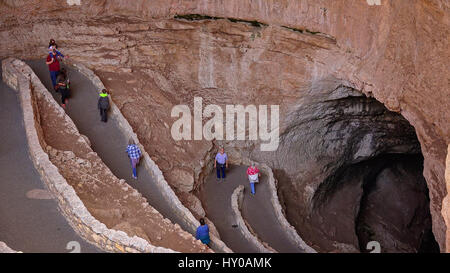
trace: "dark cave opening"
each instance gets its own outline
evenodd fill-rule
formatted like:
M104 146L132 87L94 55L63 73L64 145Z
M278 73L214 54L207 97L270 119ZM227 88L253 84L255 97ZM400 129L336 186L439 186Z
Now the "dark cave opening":
M320 252L369 252L366 245L372 241L378 242L382 252L439 252L439 247L432 232L429 194L427 184L423 175L423 156L414 128L402 115L390 111L382 104L373 98L366 97L358 91L341 85L336 88L315 90L311 94L309 100L305 100L291 116L288 128L281 137L280 146L278 151L279 167L274 170L279 182L279 197L283 204L288 219L305 239Z
M383 154L374 158L345 167L334 174L325 184L331 183L335 185L333 189L329 189L321 196L322 200L315 199L315 203L326 203L326 199L336 191L345 190L349 183L356 183L362 190L359 202L356 202L357 212L354 223L355 232L358 240L359 250L363 252L369 252L367 246L369 242L374 241L379 242L382 252L439 252L439 247L431 230L431 218L429 206L428 188L422 174L423 168L423 158L421 154L406 155L402 154ZM337 208L346 204L342 199L332 199L332 207ZM335 218L340 217L339 213L335 213Z
M439 247L431 230L431 215L429 209L429 194L425 179L422 174L423 170L423 154L404 155L400 154L384 154L361 165L368 165L370 170L363 179L362 186L363 190L358 215L355 221L355 228L361 252L367 252L367 244L371 241L382 240L381 248L405 252L439 252Z

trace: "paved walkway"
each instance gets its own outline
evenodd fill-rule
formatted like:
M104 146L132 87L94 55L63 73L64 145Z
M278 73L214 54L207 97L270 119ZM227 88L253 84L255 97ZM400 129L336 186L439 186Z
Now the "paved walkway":
M138 176L137 180L132 179L132 171L129 160L125 151L129 140L123 135L119 128L116 120L108 116L108 122L104 123L100 121L100 115L97 109L98 90L95 87L86 77L74 69L66 66L69 73L69 77L71 85L71 97L66 108L66 113L70 116L80 132L88 137L91 143L92 148L110 169L116 177L124 180L143 195L151 205L165 217L169 219L174 223L178 223L182 229L188 231L189 229L175 213L165 200L162 193L153 181L152 177L145 169L142 164L137 168ZM43 83L60 105L61 99L60 95L51 89L51 82L47 66L44 59L38 60L26 61Z
M303 252L300 246L295 245L285 233L278 221L270 201L269 186L267 183L267 178L263 175L259 184L256 185L256 195L252 196L249 182L246 173L247 166L237 166L231 165L227 172L227 178L225 182L217 182L215 170L209 176L199 192L204 202L205 209L209 218L214 222L220 234L223 241L232 249L236 249L240 252L256 252L255 247L242 236L233 225L235 224L232 216L231 201L231 196L235 188L241 185L245 185L244 198L242 206L242 215L259 237L277 251L281 253L292 253Z
M93 149L117 177L123 179L142 194L154 208L158 210L163 216L180 225L184 230L188 230L181 220L168 205L150 175L145 170L143 166L138 167L138 180L131 179L131 169L128 158L125 152L128 140L120 131L116 120L109 118L107 123L100 122L100 116L97 109L97 89L84 75L67 66L71 83L72 96L69 100L66 112L72 119L80 132L89 138ZM262 239L267 242L275 249L280 252L301 252L299 248L287 239L276 219L273 210L270 205L268 191L263 179L257 189L257 197L249 197L249 187L245 174L245 167L233 167L229 175L229 180L222 185L217 186L214 176L210 177L201 193L208 192L204 196L205 204L208 215L216 225L223 241L235 252L257 252L256 247L246 241L233 225L231 210L231 192L240 184L244 184L246 188L242 214ZM51 93L58 103L60 103L60 95L51 89L51 82L47 66L43 60L26 61Z
M4 242L11 248L18 251L27 252L63 253L71 251L66 249L67 243L71 241L79 241L83 253L102 251L85 241L73 230L59 210L55 199L42 199L28 198L27 195L30 191L38 189L36 197L45 197L46 186L35 169L29 155L20 103L15 91L11 90L0 78L0 188L0 241Z

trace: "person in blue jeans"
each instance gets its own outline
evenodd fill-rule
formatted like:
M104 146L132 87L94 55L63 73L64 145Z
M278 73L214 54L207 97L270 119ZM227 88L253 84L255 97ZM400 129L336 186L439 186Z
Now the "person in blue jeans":
M132 177L135 179L137 179L137 172L136 167L138 163L139 165L140 156L141 158L142 154L139 148L135 143L134 140L130 139L126 151L130 160L130 162L132 166L132 170L133 174Z
M251 193L254 197L255 193L255 183L257 183L259 182L259 178L261 175L259 169L257 168L255 163L254 162L249 167L248 166L247 173L251 188Z
M210 239L209 232L209 228L207 224L205 224L205 220L202 218L199 220L201 225L197 228L196 233L196 238L197 240L201 240L202 243L208 245L209 247Z
M67 58L61 52L57 51L55 46L50 46L49 49L49 55L47 56L46 63L49 67L49 70L52 83L54 89L57 90L57 76L59 75L60 69L60 60Z
M56 80L58 75L60 71L60 66L59 57L56 57L56 51L54 56L51 52L54 52L51 50L55 50L51 47L50 46L51 51L50 51L48 57L47 55L46 64L48 65L49 69L50 77L52 82L52 86L56 91L57 87L57 83Z
M225 180L226 175L225 172L225 168L228 168L228 159L227 155L224 151L224 149L225 148L221 147L215 158L214 164L214 168L216 168L217 176L217 181L221 181L219 180L221 179Z

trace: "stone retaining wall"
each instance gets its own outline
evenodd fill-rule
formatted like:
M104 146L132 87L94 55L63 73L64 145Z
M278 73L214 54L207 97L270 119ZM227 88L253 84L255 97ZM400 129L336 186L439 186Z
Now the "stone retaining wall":
M258 237L254 233L250 231L250 227L247 226L247 224L243 218L241 212L244 190L244 186L240 184L233 192L231 199L231 205L233 212L233 216L238 226L238 228L245 238L258 248L259 253L276 253L276 251L270 247L267 243L260 241Z
M266 174L268 178L269 187L271 191L271 203L274 208L275 214L279 222L292 241L296 242L296 244L300 245L305 252L310 253L316 253L316 251L304 242L299 235L295 229L287 220L280 204L277 192L277 182L274 176L271 168L265 164L259 163L260 168L262 172Z
M50 191L56 196L60 209L73 228L85 239L100 248L108 252L139 252L162 253L173 253L173 250L161 247L157 247L150 244L145 240L136 236L130 237L125 232L109 229L90 214L74 190L51 162L41 146L38 131L39 125L33 108L34 102L33 92L41 92L44 94L49 95L47 91L30 67L20 60L9 58L2 61L3 81L18 92L23 112L24 124L30 154L33 164ZM72 122L70 118L67 115L68 122ZM64 111L58 107L59 111Z
M189 228L189 232L195 234L197 228L200 224L190 211L183 205L164 177L163 174L157 165L151 158L139 141L131 126L123 115L120 110L114 102L112 97L110 97L110 110L109 115L117 121L120 129L127 139L133 139L137 145L139 145L143 155L143 159L141 163L152 176L156 184L163 194L163 196L168 203ZM75 68L89 79L99 91L105 88L102 82L94 72L82 64L70 62L73 66ZM215 252L231 253L232 251L218 238L212 234L210 234L211 239L210 246Z

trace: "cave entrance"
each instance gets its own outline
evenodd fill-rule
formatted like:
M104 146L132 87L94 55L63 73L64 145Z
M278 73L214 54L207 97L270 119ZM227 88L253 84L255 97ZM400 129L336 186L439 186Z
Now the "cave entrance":
M421 153L408 155L400 154L384 154L355 166L350 167L350 172L354 172L356 168L364 168L368 170L363 172L362 185L363 191L360 203L358 215L355 221L355 227L361 252L368 252L367 246L369 242L376 241L383 245L384 251L389 252L439 252L439 248L431 229L431 217L429 209L429 195L427 185L423 175L423 157Z
M423 158L418 140L412 125L402 115L390 111L374 98L365 97L361 92L341 85L336 88L312 90L309 98L302 101L296 112L288 118L290 125L281 138L277 157L281 167L277 169L279 184L279 195L285 206L288 220L295 226L301 235L305 239L319 251L346 252L368 252L367 244L372 241L378 242L382 252L439 252L439 247L432 233L428 188L423 173Z
M317 210L329 216L328 221L334 221L339 222L340 213L329 214L328 209L332 207L337 211L341 207L349 205L348 200L335 197L348 195L354 196L355 188L361 189L354 201L354 206L357 211L354 223L354 228L360 252L369 252L373 249L368 248L369 242L377 242L383 252L440 252L431 229L431 218L429 207L428 189L423 174L423 157L421 153L416 154L382 154L370 159L344 167L331 177L326 183L342 184L341 187L336 188L334 194L331 190L321 198L329 198L329 202ZM356 183L357 187L351 187L352 183Z

